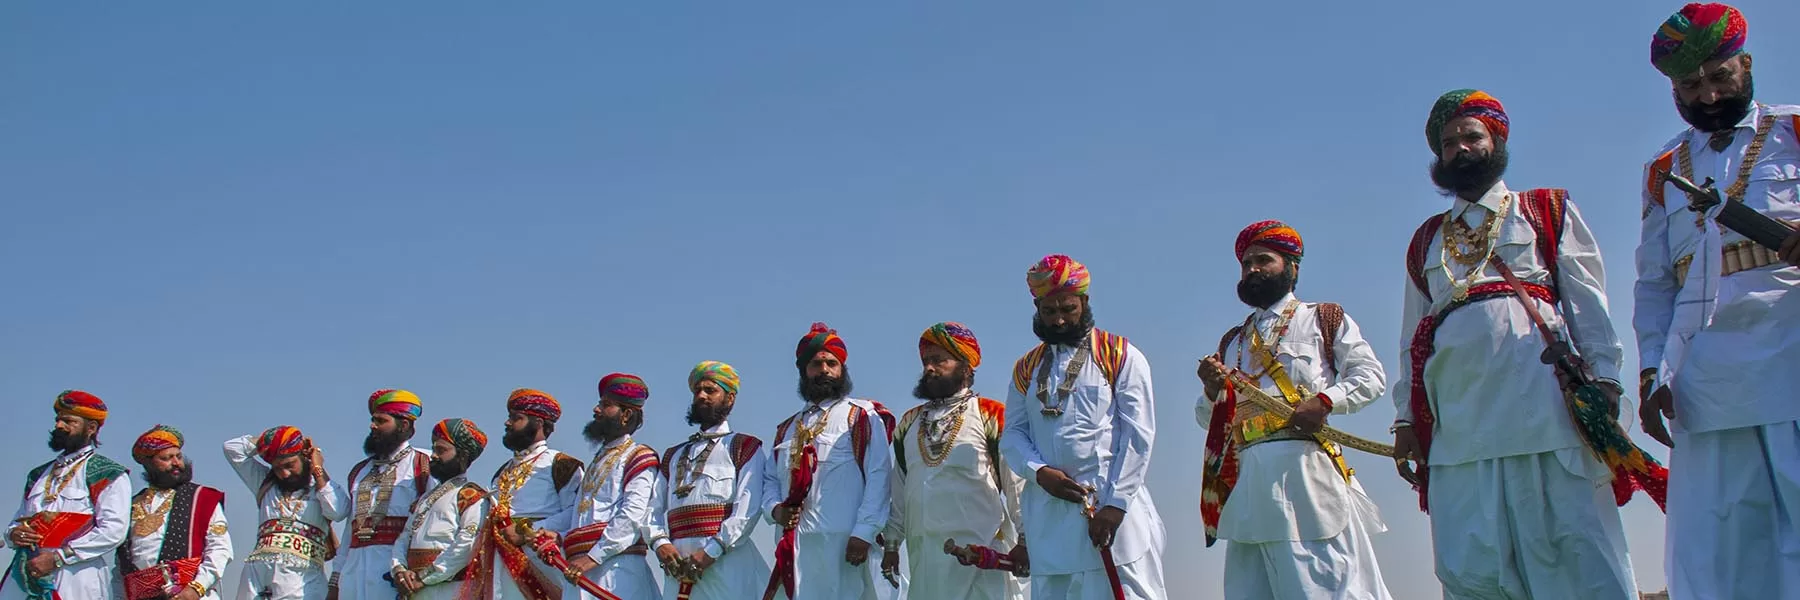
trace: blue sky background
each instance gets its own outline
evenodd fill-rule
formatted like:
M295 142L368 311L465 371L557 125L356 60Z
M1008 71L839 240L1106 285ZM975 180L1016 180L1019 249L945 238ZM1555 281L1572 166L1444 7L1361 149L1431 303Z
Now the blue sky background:
M217 449L223 440L285 422L316 436L340 479L358 456L370 390L402 386L424 397L426 421L469 416L495 435L476 471L483 478L506 459L497 439L509 390L530 385L558 395L569 414L553 445L589 457L577 433L605 372L639 372L653 389L644 441L663 448L686 436L684 374L697 360L727 360L745 376L733 426L762 435L798 407L790 349L815 319L831 323L847 339L858 395L911 407L918 331L939 319L967 322L987 351L977 390L1002 397L1009 363L1033 344L1024 269L1045 253L1066 252L1089 265L1100 326L1131 337L1153 364L1160 420L1149 483L1169 529L1168 584L1178 598L1219 598L1223 546L1204 549L1197 507L1203 430L1193 421L1194 361L1247 312L1233 294L1232 236L1249 221L1283 218L1308 241L1300 296L1344 303L1391 370L1397 366L1403 247L1417 222L1448 205L1429 184L1422 123L1435 96L1454 87L1482 87L1502 99L1513 120L1511 185L1569 187L1605 249L1614 320L1627 341L1641 162L1682 126L1646 53L1649 36L1679 2L1120 3L721 3L710 5L601 2L158 3L44 2L0 5L0 392L13 410L0 424L6 482L45 459L50 399L65 387L92 390L112 405L105 452L124 461L134 435L161 421L185 430L201 481L227 489L240 557L253 542L254 508ZM1384 459L1351 458L1392 529L1375 541L1396 599L1437 598L1426 519ZM1800 40L1770 34L1800 20L1800 4L1744 1L1764 101L1800 101ZM1662 589L1662 515L1643 498L1624 509L1637 577L1646 590ZM1381 438L1394 410L1386 399L1336 425Z

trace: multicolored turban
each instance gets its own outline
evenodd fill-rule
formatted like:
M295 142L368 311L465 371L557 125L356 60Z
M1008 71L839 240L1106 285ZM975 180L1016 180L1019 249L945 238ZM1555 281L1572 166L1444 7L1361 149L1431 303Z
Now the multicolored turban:
M711 380L721 387L726 393L735 393L739 390L740 380L738 373L731 365L717 361L703 361L693 368L688 377L688 384L691 391L695 390L697 385L704 380Z
M955 322L940 322L924 330L920 337L919 344L921 352L929 345L935 345L942 348L969 365L971 369L978 368L981 362L981 350L975 335L965 325Z
M142 463L164 450L181 448L184 444L184 438L179 431L171 427L159 424L137 438L132 448L132 456L137 462Z
M512 392L508 400L507 406L508 412L517 412L549 421L553 423L559 419L561 414L560 404L549 394L535 389L521 388Z
M300 453L305 450L305 443L306 439L300 430L294 427L284 425L271 428L263 432L258 438L256 444L256 449L259 455L267 462L272 463L284 457Z
M1259 245L1277 253L1296 263L1302 259L1304 249L1301 237L1291 226L1276 220L1266 220L1249 225L1238 234L1235 244L1235 255L1240 262L1251 245Z
M1046 256L1031 267L1027 273L1027 282L1034 299L1040 299L1053 294L1061 293L1086 294L1090 283L1090 276L1086 267L1068 256L1058 254Z
M820 351L829 352L841 362L847 362L847 347L842 338L838 336L836 330L829 328L824 322L815 322L808 333L799 340L796 352L797 366L803 367L808 362Z
M445 440L455 447L458 457L462 458L466 464L471 464L481 455L488 441L487 436L470 420L458 418L441 420L432 430L432 440Z
M1487 128L1489 134L1499 142L1504 143L1509 137L1510 122L1501 103L1494 97L1482 91L1471 89L1460 89L1445 93L1437 100L1432 109L1426 127L1427 141L1433 152L1441 157L1442 142L1440 137L1443 127L1451 121L1464 117L1474 117Z
M1730 57L1742 52L1747 36L1747 24L1740 11L1728 5L1715 3L1689 3L1663 23L1654 35L1650 47L1651 62L1661 73L1673 80L1689 76L1700 70L1703 63Z
M642 408L649 395L648 387L640 377L624 373L612 373L601 378L598 385L599 396L603 399L612 399L638 408Z
M106 404L99 398L89 393L78 390L66 390L58 395L53 404L53 409L57 415L71 415L95 421L103 424L106 419L108 412Z
M420 398L411 391L382 389L375 392L369 397L369 410L371 414L388 414L399 417L415 420L422 415L422 406Z

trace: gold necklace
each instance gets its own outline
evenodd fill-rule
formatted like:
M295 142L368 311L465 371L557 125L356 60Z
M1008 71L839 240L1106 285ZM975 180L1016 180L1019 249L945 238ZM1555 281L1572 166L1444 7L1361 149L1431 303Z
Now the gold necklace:
M1484 265L1492 256L1499 229L1504 220L1502 216L1509 212L1514 196L1511 192L1502 196L1498 210L1493 211L1483 222L1479 246L1480 254L1471 262L1464 262L1461 258L1455 259L1457 263L1469 266L1463 277L1459 278L1450 266L1452 249L1451 226L1453 222L1460 223L1461 219L1446 211L1440 230L1443 240L1440 246L1440 266L1451 283L1452 291L1452 301L1461 302L1467 299L1469 290L1475 280L1481 273Z
M135 538L143 538L156 532L163 527L166 517L171 511L174 504L172 496L153 512L148 508L151 503L173 494L174 490L154 490L149 493L143 494L133 503L131 516L132 526L131 535Z
M820 414L810 425L806 420L804 411L797 419L795 425L796 433L790 444L790 466L798 466L805 447L810 446L815 438L822 433L829 421L829 409L820 406Z
M71 462L60 471L53 471L46 480L45 497L46 503L50 500L60 496L76 475L81 473L91 453Z
M577 510L579 514L587 514L595 504L595 497L601 487L627 451L632 449L636 446L631 437L627 435L622 442L612 448L604 450L602 455L596 457L592 464L598 468L588 470L584 475L584 480L580 489L581 499L578 504Z
M496 479L495 494L496 505L510 510L510 503L515 493L528 481L535 469L535 461L544 451L530 455L505 471Z
M953 449L958 435L962 429L966 413L966 397L951 409L951 416L928 421L925 427L918 428L917 443L920 449L920 454L928 467L938 467L946 460ZM946 419L950 421L948 428L939 428L939 423ZM936 435L928 435L927 430L939 430Z
M409 533L415 533L426 519L434 506L443 496L452 491L460 490L467 482L466 474L457 476L440 484L428 494L419 504L409 521Z
M696 458L692 456L692 444L683 449L682 457L678 463L675 482L678 486L673 490L677 498L684 498L691 494L700 475L704 470L714 449L723 436L706 437L706 445Z

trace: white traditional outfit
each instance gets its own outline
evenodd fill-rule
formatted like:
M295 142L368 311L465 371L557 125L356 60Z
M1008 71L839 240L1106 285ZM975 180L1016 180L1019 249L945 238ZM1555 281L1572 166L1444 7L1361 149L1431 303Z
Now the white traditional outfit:
M28 474L22 502L12 522L13 529L30 523L44 538L37 552L56 552L61 566L42 579L31 579L26 573L25 561L35 554L28 549L14 547L15 555L4 580L0 582L0 600L83 600L112 598L114 593L112 554L128 536L131 484L125 467L97 453L92 444L38 466Z
M1230 396L1222 389L1216 398L1201 397L1196 405L1196 420L1208 430L1209 462L1214 436L1231 437L1227 458L1236 460L1236 481L1225 485L1223 498L1203 502L1203 515L1219 501L1215 538L1228 540L1224 577L1225 597L1233 599L1308 599L1381 600L1389 599L1370 536L1387 530L1378 510L1342 460L1342 448L1324 446L1313 436L1301 435L1243 403L1236 404L1232 422L1215 422L1215 413ZM1355 322L1333 305L1302 303L1290 293L1269 307L1256 309L1243 326L1232 328L1221 345L1220 356L1227 368L1244 373L1263 392L1277 399L1285 398L1283 387L1292 386L1299 398L1327 397L1332 415L1355 413L1379 398L1385 390L1385 371ZM1288 381L1277 384L1275 371L1265 365L1271 355ZM1328 336L1322 327L1335 328Z
M284 492L275 484L270 467L257 460L258 435L249 435L224 442L225 459L257 499L259 520L256 546L244 560L242 583L239 587L238 599L318 600L326 597L328 581L323 567L335 549L335 541L330 533L331 523L347 517L349 502L341 487L328 480L321 487L310 485L296 492Z
M798 525L792 532L794 592L787 596L780 545L770 585L781 584L776 596L797 600L873 600L876 594L868 565L854 566L845 561L846 546L852 536L872 544L888 518L890 453L885 443L887 434L875 404L865 399L840 398L812 404L780 424L772 447L770 464L765 473L762 512L774 524L774 508L790 499L795 469L806 469L802 458L810 448L818 463L810 471L812 483L804 495ZM870 558L878 556L872 546Z
M533 549L514 547L499 536L500 528L524 522L533 529L557 532L567 531L579 494L579 486L574 483L584 476L580 459L550 449L544 440L516 453L494 476L489 515L478 536L475 555L470 566L470 585L488 590L471 589L471 598L490 597L505 600L548 600L564 597L564 580L560 571L544 564Z
M1764 215L1793 222L1800 219L1800 106L1757 104L1737 125L1723 151L1712 150L1707 134L1690 128L1669 142L1647 168L1642 238L1638 249L1634 320L1642 368L1655 370L1655 383L1669 386L1674 400L1666 556L1671 598L1800 598L1800 440L1800 403L1793 398L1800 376L1791 359L1800 352L1800 271L1742 236L1688 210L1687 197L1655 174L1665 170L1697 181L1713 178L1722 194Z
M403 569L414 571L423 587L411 596L415 600L452 600L458 598L467 575L466 569L472 557L479 529L488 512L487 492L462 474L437 485L420 500L391 549L388 567L389 572Z
M572 561L583 554L595 561L596 566L585 573L587 578L623 600L653 600L660 597L656 579L646 559L646 534L654 531L652 503L660 478L657 452L628 435L606 442L584 471L569 529L562 537L564 553ZM574 584L565 584L564 600L596 600Z
M895 455L890 484L892 503L884 535L888 552L897 552L902 541L908 548L909 597L954 600L1022 600L1025 596L1027 582L1006 571L965 566L942 549L947 538L959 545L980 544L1004 555L1019 543L1019 497L1025 482L1008 468L998 449L1005 416L1005 407L1000 401L979 397L967 388L950 398L922 404L908 411L900 420L893 443Z
M172 597L190 586L206 600L218 600L221 596L219 581L234 555L224 508L224 492L213 488L187 483L172 489L145 488L133 499L133 521L127 543L123 544L117 560L121 574L121 600L145 600ZM181 580L192 574L185 585Z
M332 579L338 587L338 600L392 600L397 589L382 576L389 574L396 543L410 514L431 483L428 468L431 458L427 451L404 445L386 456L366 458L352 467L347 494L351 501L352 510L341 539L349 547L334 559Z
M734 600L753 596L769 582L770 566L749 538L763 505L763 482L768 461L758 437L732 431L727 421L692 435L687 442L671 447L665 454L661 466L668 477L655 505L660 516L651 548L670 542L683 557L702 550L714 561L692 585L690 600ZM669 576L664 581L665 597L673 598L682 583Z

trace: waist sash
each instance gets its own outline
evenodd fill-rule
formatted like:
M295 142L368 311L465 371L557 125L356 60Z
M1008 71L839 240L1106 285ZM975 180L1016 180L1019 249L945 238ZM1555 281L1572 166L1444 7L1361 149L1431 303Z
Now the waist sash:
M600 542L607 528L607 523L597 523L578 528L571 531L562 538L562 546L566 556L574 556L588 553L596 545ZM621 555L643 555L647 553L647 544L641 539L620 552Z
M404 516L387 516L376 518L366 518L355 527L350 544L351 549L373 546L390 546L394 544L404 529L408 518Z
M193 582L203 561L203 557L191 557L173 561L165 562L146 568L136 570L124 576L124 587L127 600L146 600L173 597Z
M274 562L296 567L321 567L327 559L328 549L327 532L323 529L298 520L282 518L266 521L259 527L256 549L244 560L248 563L261 562Z
M672 539L702 538L716 535L721 529L724 520L731 515L733 506L729 504L703 504L679 507L670 510L667 517Z

